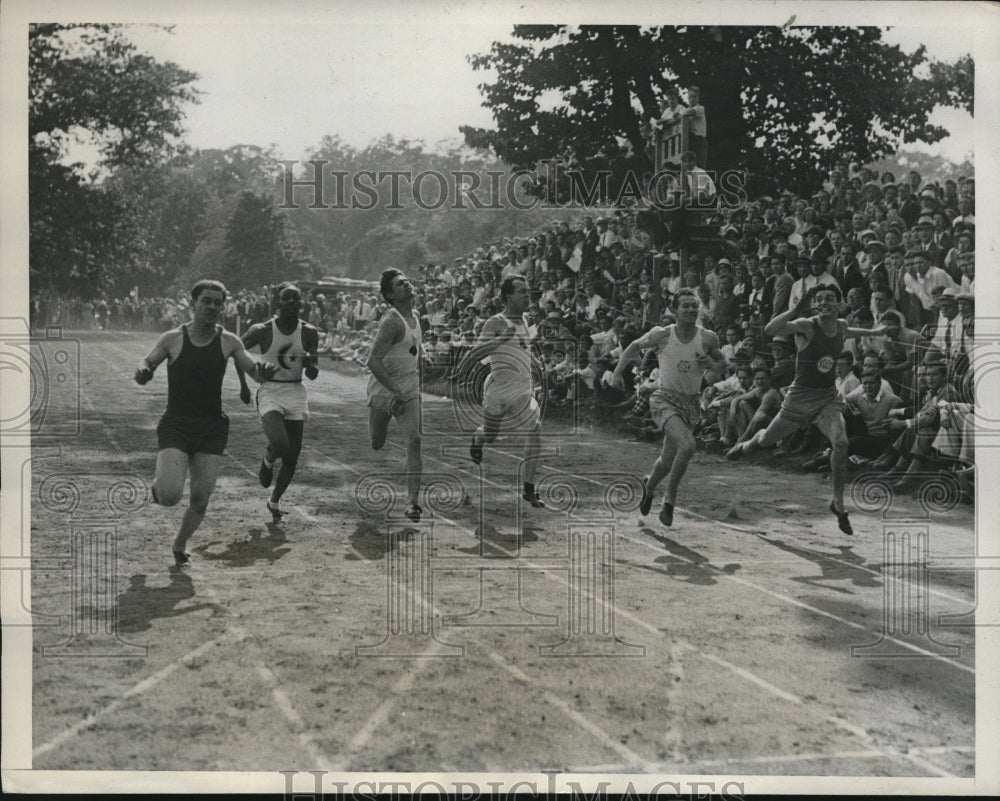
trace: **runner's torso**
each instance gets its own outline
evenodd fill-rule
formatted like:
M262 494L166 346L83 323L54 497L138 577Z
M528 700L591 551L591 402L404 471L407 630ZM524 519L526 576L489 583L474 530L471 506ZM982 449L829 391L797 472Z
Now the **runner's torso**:
M397 315L404 326L404 335L400 341L390 346L382 360L383 365L394 379L416 378L419 368L419 358L421 338L421 332L419 319L414 311L409 322L395 307L391 307L387 313Z
M530 333L527 324L523 318L514 320L501 313L491 319L500 319L507 328L514 327L516 332L509 341L497 347L488 357L493 382L501 382L505 385L522 385L530 388L532 384L531 368Z
M702 341L702 326L696 326L695 333L690 342L684 343L679 338L674 324L666 327L669 337L665 346L659 351L659 383L660 389L694 396L700 392L703 372L697 361L697 356L704 352Z
M303 358L305 352L302 341L302 322L297 320L295 330L289 334L282 333L279 329L276 319L272 319L270 324L271 330L271 341L266 351L262 351L263 361L276 367L276 371L271 381L282 383L302 382Z
M838 319L836 331L831 337L822 331L818 317L812 317L813 335L807 346L798 352L796 359L794 386L820 389L833 388L835 384L835 367L837 359L843 351L845 337L844 325Z
M167 365L168 389L167 413L183 417L222 417L221 394L227 359L223 352L221 339L222 327L217 325L213 338L206 345L196 346L191 342L186 324L181 326L183 341L180 353L176 359Z

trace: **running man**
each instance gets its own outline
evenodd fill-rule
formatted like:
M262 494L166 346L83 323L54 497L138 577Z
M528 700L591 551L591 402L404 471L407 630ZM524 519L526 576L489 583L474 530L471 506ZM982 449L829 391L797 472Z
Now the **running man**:
M273 376L257 389L256 406L268 443L263 454L258 476L261 486L268 489L274 481L274 486L267 504L273 523L279 524L284 514L280 507L280 500L293 478L302 446L304 426L309 417L306 387L302 383L303 372L311 381L317 377L319 333L315 327L299 319L302 297L299 288L293 284L286 284L279 289L277 313L272 319L252 326L241 339L247 351L258 347L264 363L274 368ZM245 379L237 364L242 390L246 390ZM275 480L273 467L280 461L280 468Z
M867 336L881 336L885 327L870 329L849 327L846 320L836 317L842 295L838 286L818 285L805 294L794 308L776 316L765 326L765 333L772 335L794 335L797 351L794 380L786 391L780 410L769 425L744 442L735 445L725 454L730 460L759 448L769 446L812 422L829 441L832 447L830 458L833 492L830 510L837 518L839 530L848 535L854 534L843 500L848 443L843 415L837 402L834 369L846 339ZM816 314L812 317L803 317L811 305Z
M639 509L642 516L648 515L652 505L654 491L662 479L668 479L658 520L665 526L672 527L674 507L679 484L696 449L696 442L692 432L701 415L700 395L704 373L709 370L724 372L726 365L716 334L697 325L701 304L693 289L683 287L672 298L677 322L667 326L656 326L626 348L613 374L612 385L623 388L622 374L628 365L640 359L640 353L652 347L658 350L659 372L659 386L650 397L650 411L654 421L664 432L662 449L649 474L643 478L643 494Z
M390 306L380 321L367 364L371 374L368 384L369 430L373 450L379 451L385 444L390 420L395 417L404 435L406 450L407 489L410 505L405 513L413 522L418 522L422 513L419 498L422 469L420 426L420 381L419 370L422 333L419 318L413 308L414 295L412 285L401 271L391 268L382 272L380 286L382 296Z
M203 520L215 483L228 436L229 420L222 410L221 391L228 361L231 357L237 366L260 382L271 378L272 368L253 362L240 339L219 324L227 294L223 284L213 280L200 280L191 290L193 321L163 333L136 369L134 379L140 385L148 384L160 362L167 361L168 398L167 407L157 426L158 452L152 495L154 502L164 506L174 506L180 501L186 478L190 473L190 493L189 504L172 547L176 565L183 565L191 560L185 549L188 540Z
M533 481L541 448L540 433L541 427L540 408L533 392L531 338L524 314L530 303L527 280L523 275L513 274L505 278L500 284L500 298L505 310L493 316L484 323L478 344L469 351L463 362L468 367L488 356L490 364L490 373L486 379L483 392L484 425L477 428L472 437L470 456L477 465L482 463L483 445L494 442L506 418L510 430L528 433L525 450L523 498L535 508L544 508L544 503L538 498Z

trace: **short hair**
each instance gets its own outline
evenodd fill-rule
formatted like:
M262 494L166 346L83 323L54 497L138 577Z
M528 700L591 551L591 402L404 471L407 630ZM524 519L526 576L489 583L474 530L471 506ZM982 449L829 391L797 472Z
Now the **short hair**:
M403 275L402 271L395 268L388 268L382 271L380 282L380 292L383 298L388 302L390 301L390 296L392 289L392 281L398 276Z
M881 375L877 370L867 369L862 371L861 378L862 383L867 380L877 381L881 381Z
M839 285L835 284L819 284L814 287L812 291L814 300L816 295L823 291L832 291L836 296L838 304L844 299Z
M700 301L694 289L690 287L682 287L674 294L671 301L671 305L674 310L677 310L682 296L694 298L700 305Z
M854 353L850 350L845 350L839 355L838 359L842 359L846 360L849 365L854 365Z
M882 322L894 322L901 325L901 321L900 316L897 312L890 310L885 313L882 317Z
M302 293L299 287L295 283L291 282L286 282L278 286L278 297L280 297L282 293L289 289L293 289L301 295Z
M506 302L507 298L514 292L516 282L520 280L527 282L526 276L519 274L512 274L503 279L500 286L500 297L501 301Z
M770 379L772 375L770 368L763 364L760 364L755 367L753 371L754 377L758 373L763 373Z
M224 300L227 298L227 291L224 285L220 281L211 279L201 279L192 287L191 294L192 302L195 302L199 296L204 290L209 289L221 292Z

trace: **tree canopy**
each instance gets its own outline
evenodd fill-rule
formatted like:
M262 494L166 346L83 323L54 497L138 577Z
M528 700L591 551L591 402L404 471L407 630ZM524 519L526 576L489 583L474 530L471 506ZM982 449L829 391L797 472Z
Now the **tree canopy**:
M118 273L135 269L136 243L129 235L137 226L129 201L100 190L79 164L67 164L74 142L90 146L100 154L100 167L108 171L139 166L147 168L160 163L181 149L183 105L198 98L191 85L197 76L171 63L161 63L142 53L124 36L121 26L92 24L67 25L35 24L29 27L29 182L31 225L29 261L33 283L90 296L113 283Z
M922 46L910 54L882 40L882 29L870 27L622 26L515 25L512 43L495 42L489 52L468 57L474 70L496 70L496 82L480 84L485 106L493 111L495 130L462 126L467 145L489 149L517 168L530 170L549 160L569 165L591 180L601 170L612 171L611 193L629 169L641 174L652 170L641 129L643 122L659 116L658 100L669 88L699 87L708 125L710 170L743 169L756 189L770 189L778 185L800 190L814 185L821 174L845 155L864 164L896 151L903 143L939 141L948 132L928 119L937 104L973 110L973 61L967 56L952 64L930 60Z

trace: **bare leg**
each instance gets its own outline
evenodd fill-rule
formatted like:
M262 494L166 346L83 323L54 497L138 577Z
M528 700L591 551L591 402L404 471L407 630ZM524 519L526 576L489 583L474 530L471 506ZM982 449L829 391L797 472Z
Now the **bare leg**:
M283 494L289 485L294 475L301 450L303 437L304 421L283 421L283 425L286 435L286 444L282 454L282 465L275 480L275 484L270 500L272 504L278 504Z
M383 447L387 438L389 423L392 417L388 413L378 410L374 406L369 406L369 430L372 448L373 450L378 451Z
M181 499L187 474L189 458L187 453L175 448L168 448L158 451L155 474L152 486L153 497L155 502L163 506L175 506Z
M408 497L412 505L419 506L419 497L422 474L422 464L420 422L420 402L418 398L407 402L398 413L397 419L404 434L406 446L406 478Z
M197 453L189 458L190 486L189 506L184 515L180 529L173 546L174 552L183 552L188 540L203 520L211 495L214 489L222 456L213 454Z
M664 501L673 504L675 501L679 484L685 473L690 460L696 449L696 443L692 433L680 416L675 415L667 419L664 425L666 439L672 440L675 450L667 477L667 481L664 496Z

